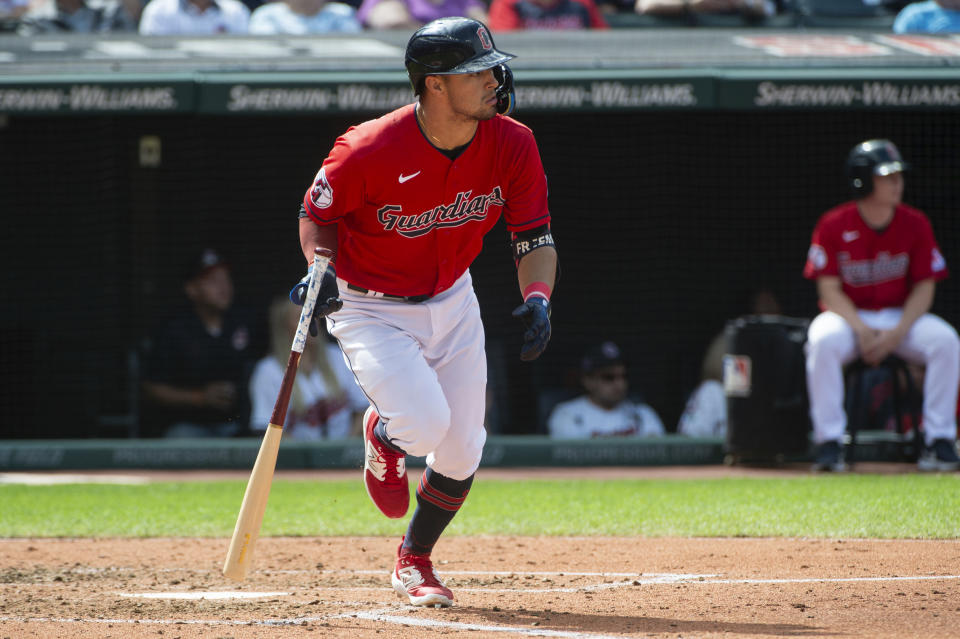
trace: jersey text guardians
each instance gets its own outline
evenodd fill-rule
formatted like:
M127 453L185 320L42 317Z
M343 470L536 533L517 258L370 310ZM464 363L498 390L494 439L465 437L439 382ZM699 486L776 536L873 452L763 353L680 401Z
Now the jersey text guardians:
M438 206L418 214L402 215L402 205L386 205L378 210L378 219L386 231L395 231L403 237L419 237L428 233L435 228L456 227L473 220L482 220L486 218L490 206L503 206L506 202L502 199L500 186L495 186L489 194L471 197L472 190L458 193L454 202L450 204Z

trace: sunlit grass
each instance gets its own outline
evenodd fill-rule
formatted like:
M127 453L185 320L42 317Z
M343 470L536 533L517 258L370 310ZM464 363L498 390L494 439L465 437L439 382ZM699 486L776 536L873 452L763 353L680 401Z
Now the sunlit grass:
M464 507L447 530L450 535L737 536L912 538L960 538L960 475L857 475L772 479L732 478L704 480L619 480L523 481L477 480ZM46 486L0 485L0 537L115 537L190 536L227 537L232 533L245 485L244 481L168 482L132 486L87 484ZM359 477L356 481L298 481L278 479L274 482L263 525L262 535L322 536L403 534L407 521L385 519L369 501Z

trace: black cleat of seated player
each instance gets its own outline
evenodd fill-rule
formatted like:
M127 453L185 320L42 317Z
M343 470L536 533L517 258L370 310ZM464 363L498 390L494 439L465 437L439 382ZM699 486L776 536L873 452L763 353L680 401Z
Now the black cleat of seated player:
M847 471L847 466L843 458L843 449L840 442L833 440L822 442L818 447L815 461L812 468L813 472L833 472L840 473Z
M925 472L951 472L960 469L960 456L958 456L955 442L948 439L935 439L929 447L926 447L917 462L918 470Z

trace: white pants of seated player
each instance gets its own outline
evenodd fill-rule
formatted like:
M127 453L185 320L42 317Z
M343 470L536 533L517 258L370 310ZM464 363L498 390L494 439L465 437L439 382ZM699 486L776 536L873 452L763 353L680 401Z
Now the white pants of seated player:
M923 427L927 444L936 439L954 439L956 435L956 418L958 387L960 380L960 340L955 329L940 317L927 313L917 320L894 353L909 362L926 365L923 393ZM818 315L809 326L806 348L806 369L811 418L813 423L815 443L842 439L847 425L847 416L844 409L844 383L842 367L860 357L855 334L849 324L838 314L827 311ZM866 325L876 329L892 329L903 315L901 309L884 309L877 311L860 311L859 315Z
M479 307L468 270L450 289L422 303L409 303L359 295L341 287L343 308L328 318L328 330L339 341L348 365L353 371L361 387L386 424L385 430L392 442L412 456L426 456L426 463L436 472L456 480L463 480L471 476L478 467L486 437L484 421L487 373L484 332Z

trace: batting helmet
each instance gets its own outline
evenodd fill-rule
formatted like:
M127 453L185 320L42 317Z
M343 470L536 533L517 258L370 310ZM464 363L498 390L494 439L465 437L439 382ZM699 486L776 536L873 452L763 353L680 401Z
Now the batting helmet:
M513 110L515 99L513 88L512 73L505 63L516 56L497 50L488 28L479 21L461 17L448 17L435 20L418 29L411 37L406 48L405 65L416 96L422 94L424 78L428 75L448 75L469 73L492 69L499 84L497 90L499 113L508 113Z
M854 196L859 199L868 196L873 190L873 177L877 175L884 176L906 170L910 167L902 158L896 146L888 140L882 139L873 139L858 144L851 151L846 162L846 173Z

